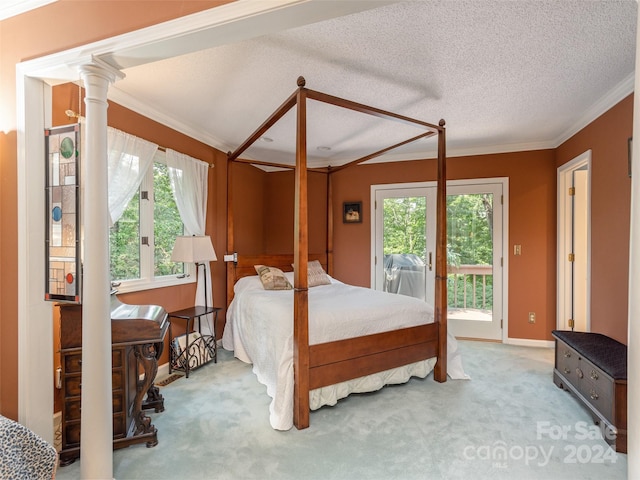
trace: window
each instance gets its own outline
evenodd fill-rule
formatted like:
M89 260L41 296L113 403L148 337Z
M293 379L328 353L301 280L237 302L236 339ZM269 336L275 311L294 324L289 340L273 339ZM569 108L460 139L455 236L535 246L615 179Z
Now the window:
M193 281L192 271L193 265L171 262L171 255L176 236L184 235L184 227L178 211L172 191L166 164L162 152L158 152L139 189L125 208L121 218L110 228L110 271L112 284L118 284L118 290L124 292L178 284Z

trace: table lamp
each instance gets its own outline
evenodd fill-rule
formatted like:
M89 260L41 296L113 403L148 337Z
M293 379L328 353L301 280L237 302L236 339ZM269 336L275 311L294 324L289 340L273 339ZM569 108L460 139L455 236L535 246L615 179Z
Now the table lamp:
M172 252L171 261L175 262L196 263L196 278L198 278L198 266L205 266L207 261L208 262L217 260L216 254L209 236L178 236ZM208 308L207 296L207 272L205 268L204 277L204 293L205 299L204 303L205 309ZM213 302L213 294L212 296L212 304Z

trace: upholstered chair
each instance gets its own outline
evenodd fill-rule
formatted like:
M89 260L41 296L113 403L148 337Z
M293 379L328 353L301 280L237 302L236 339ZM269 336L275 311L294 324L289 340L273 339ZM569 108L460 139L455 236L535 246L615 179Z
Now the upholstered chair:
M47 480L55 478L58 456L54 447L25 426L0 415L0 479L13 480Z

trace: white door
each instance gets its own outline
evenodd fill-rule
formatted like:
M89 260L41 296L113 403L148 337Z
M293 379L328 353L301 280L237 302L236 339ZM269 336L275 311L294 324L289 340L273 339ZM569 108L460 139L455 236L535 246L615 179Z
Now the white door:
M558 169L558 265L557 328L563 330L590 331L590 312L589 308L590 288L590 168L591 152L587 151Z
M448 309L449 327L454 335L461 337L502 340L503 284L502 252L503 240L503 181L482 180L449 182L447 188L448 230ZM371 286L375 289L417 297L433 305L435 278L435 241L436 189L434 181L417 184L372 185L372 201L375 219L372 223L373 264Z
M573 303L572 301L573 311L574 329L578 331L588 331L587 323L588 279L587 261L588 257L588 187L588 170L582 168L573 172L574 181L573 210L573 227L572 236L574 257L573 262L573 274L572 283Z
M503 211L502 206L503 192L502 183L469 183L447 187L447 242L448 278L448 323L450 331L457 337L472 338L491 340L502 340L502 333L503 241Z

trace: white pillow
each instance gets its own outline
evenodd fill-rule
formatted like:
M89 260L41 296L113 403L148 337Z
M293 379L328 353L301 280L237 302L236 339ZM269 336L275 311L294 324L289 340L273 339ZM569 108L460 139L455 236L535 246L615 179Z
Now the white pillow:
M265 290L289 290L293 288L291 284L285 276L283 271L278 268L261 265L255 265L256 272L257 272Z

